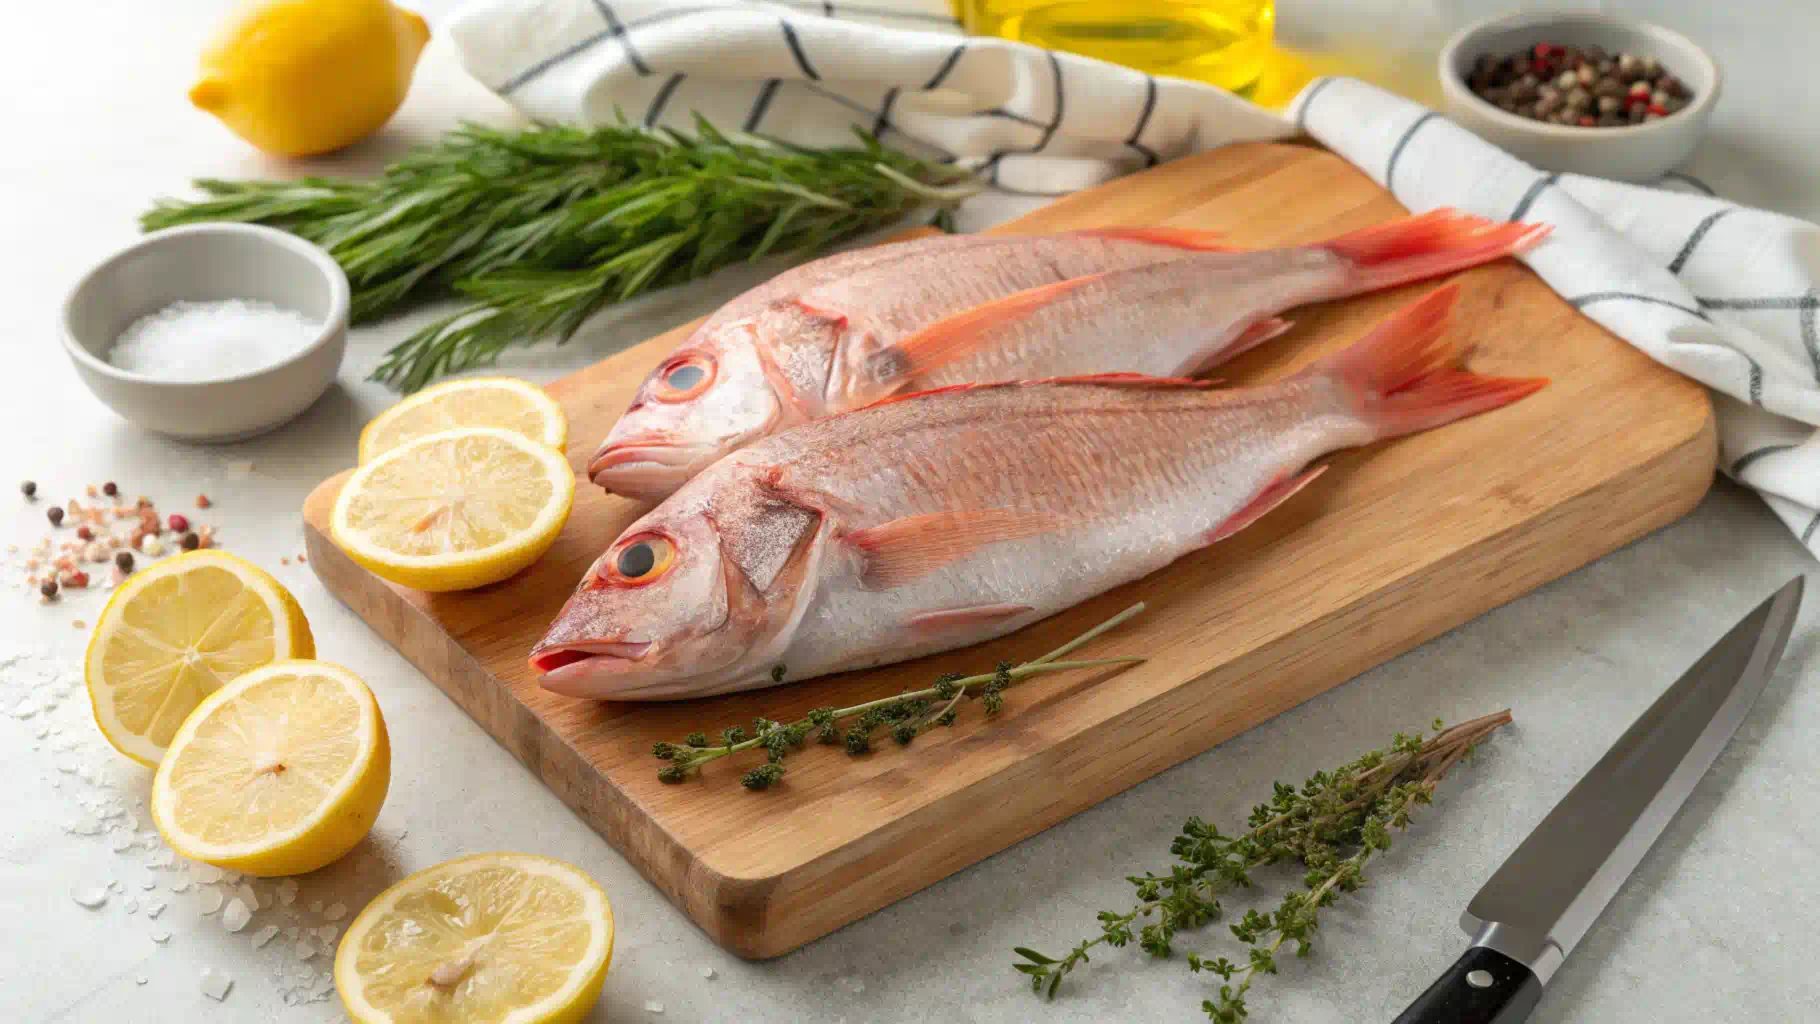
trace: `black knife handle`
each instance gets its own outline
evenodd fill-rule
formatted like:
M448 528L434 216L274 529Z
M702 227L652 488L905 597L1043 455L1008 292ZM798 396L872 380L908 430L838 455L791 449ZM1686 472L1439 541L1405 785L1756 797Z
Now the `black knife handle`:
M1395 1019L1395 1024L1518 1024L1527 1019L1541 998L1543 986L1531 970L1524 964L1490 948L1476 946L1467 950L1449 970ZM1486 972L1469 979L1469 975L1479 971Z

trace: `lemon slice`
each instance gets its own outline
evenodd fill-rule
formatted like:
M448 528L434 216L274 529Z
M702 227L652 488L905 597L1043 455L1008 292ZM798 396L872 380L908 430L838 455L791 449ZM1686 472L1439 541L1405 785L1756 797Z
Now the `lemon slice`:
M358 460L362 464L411 440L450 429L469 427L495 427L513 431L562 451L567 442L567 420L560 406L542 389L524 380L503 377L462 379L435 385L405 399L372 420L360 434Z
M456 1024L485 1021L506 1024L552 1024L580 1021L598 999L611 957L616 932L606 893L576 867L549 858L517 853L490 853L459 858L409 876L379 895L351 923L335 957L334 980L349 1016L362 1024Z
M301 874L336 861L364 837L377 817L390 783L390 749L386 728L370 689L348 670L323 662L290 659L248 672L206 698L179 729L152 783L152 819L173 850L188 858L256 876Z
M203 550L154 563L129 578L113 594L97 622L85 655L85 679L97 725L110 744L127 756L148 766L156 766L184 720L208 694L245 672L276 660L314 656L311 630L297 601L275 578L244 559L216 550Z
M571 510L575 488L573 471L560 451L499 428L465 428L421 437L387 452L358 468L342 487L331 515L331 536L356 562L386 580L419 590L442 591L473 588L502 580L530 565L553 544Z

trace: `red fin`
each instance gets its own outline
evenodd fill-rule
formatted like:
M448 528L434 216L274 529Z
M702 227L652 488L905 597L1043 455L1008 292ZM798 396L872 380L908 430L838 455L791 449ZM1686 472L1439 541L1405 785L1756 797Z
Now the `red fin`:
M908 517L852 532L844 539L865 555L863 582L873 589L889 589L911 581L987 544L1039 535L1054 530L1059 523L1054 516L1008 509L990 509L935 513Z
M1355 412L1377 431L1379 439L1415 433L1512 403L1544 387L1547 379L1497 378L1450 369L1458 357L1453 347L1443 336L1447 317L1460 289L1449 284L1399 311L1354 345L1313 365L1303 373L1336 377L1351 397Z
M1292 477L1288 476L1278 477L1267 485L1242 508L1210 533L1208 537L1209 544L1223 540L1241 531L1299 491L1326 470L1327 466L1317 466Z
M1146 227L1111 227L1079 230L1075 234L1112 239L1129 240L1196 251L1236 252L1241 250L1237 247L1219 242L1220 233L1210 231L1166 226Z
M919 376L965 357L991 341L991 328L1000 323L1022 317L1103 276L1097 274L1064 280L1020 291L1000 299L988 302L940 320L872 356L867 363L879 381Z
M1354 264L1353 278L1345 294L1358 294L1470 268L1509 255L1522 253L1541 241L1552 230L1548 225L1498 222L1441 207L1433 211L1356 231L1313 246L1330 250Z
M960 627L990 623L1024 614L1034 610L1032 606L1012 604L991 604L920 613L910 618L906 624L907 628L915 632L930 633Z
M1294 327L1293 322L1282 318L1273 317L1255 322L1246 329L1216 356L1221 361L1232 358L1285 333Z
M1186 388L1195 389L1209 389L1220 381L1175 377L1160 377L1134 373L1119 372L995 382L959 384L886 397L861 408L868 409L944 393L1002 388L1054 385L1089 385L1160 389Z

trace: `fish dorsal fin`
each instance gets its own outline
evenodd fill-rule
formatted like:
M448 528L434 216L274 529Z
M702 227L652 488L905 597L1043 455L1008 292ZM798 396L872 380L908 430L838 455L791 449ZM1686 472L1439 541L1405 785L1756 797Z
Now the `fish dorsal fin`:
M885 590L908 583L988 544L1037 536L1060 528L1060 518L1044 513L1001 508L993 509L949 511L906 517L847 533L844 541L863 556L862 580L870 589Z
M865 376L873 388L886 388L924 375L965 358L1003 339L993 328L1027 316L1090 283L1107 276L1103 273L1074 278L1026 289L946 317L873 354L866 361Z
M886 397L861 408L870 409L947 393L1038 386L1088 385L1163 390L1183 389L1204 390L1218 385L1220 380L1152 376L1134 373L1103 373L995 382L958 384Z
M1240 252L1241 248L1221 242L1219 232L1166 226L1112 227L1084 229L1074 233L1081 235L1110 239L1135 241L1193 251Z

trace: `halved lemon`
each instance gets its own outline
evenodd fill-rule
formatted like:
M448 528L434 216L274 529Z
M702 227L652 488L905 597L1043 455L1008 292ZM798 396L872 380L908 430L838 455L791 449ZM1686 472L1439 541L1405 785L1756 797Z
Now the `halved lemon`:
M362 1024L457 1024L461 1022L505 1022L509 1024L565 1024L582 1019L599 997L612 955L615 929L607 894L578 868L550 858L518 853L491 853L458 858L410 876L383 892L355 918L338 948L334 968L335 983L349 1016Z
M357 460L363 464L385 452L417 438L447 430L468 427L495 427L513 431L561 451L567 442L567 420L560 406L542 388L517 378L493 377L455 380L432 386L401 401L372 420L360 434Z
M502 580L530 565L554 543L571 509L575 487L573 471L560 451L510 431L497 428L464 428L417 438L360 466L341 488L331 516L331 536L360 565L390 582L425 591L470 589Z
M370 830L386 797L390 775L390 742L377 704L369 688L349 670L323 662L290 659L253 670L206 698L179 729L153 781L151 817L173 850L188 858L256 876L301 874L321 868L345 854Z
M151 564L125 581L109 599L92 633L85 657L85 679L97 725L109 743L125 755L148 766L156 766L186 717L211 693L243 673L276 660L313 657L315 647L308 623L297 601L276 579L243 558L216 550L202 550Z

